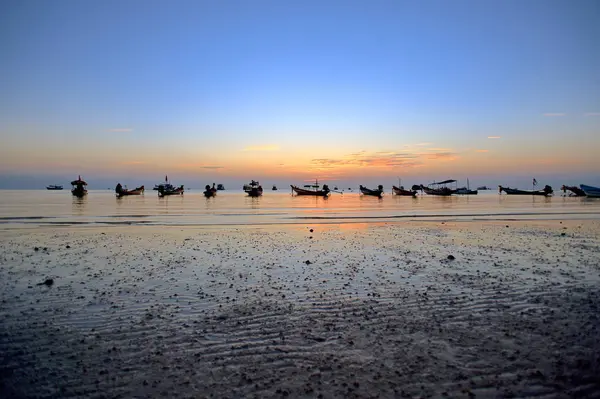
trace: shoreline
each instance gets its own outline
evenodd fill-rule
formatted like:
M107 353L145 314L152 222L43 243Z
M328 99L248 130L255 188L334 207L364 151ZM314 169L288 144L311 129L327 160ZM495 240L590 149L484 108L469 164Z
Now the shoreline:
M600 396L600 387L595 378L600 370L600 342L598 338L600 299L600 220L537 220L533 221L436 221L252 226L219 228L127 226L0 230L0 271L2 300L0 314L0 393L8 397L97 397L101 396L252 397L413 397ZM35 285L49 277L55 282L49 287Z

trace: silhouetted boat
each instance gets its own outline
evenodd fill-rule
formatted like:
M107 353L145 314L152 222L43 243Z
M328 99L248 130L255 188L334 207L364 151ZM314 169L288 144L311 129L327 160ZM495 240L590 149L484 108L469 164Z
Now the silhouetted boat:
M203 193L207 198L216 196L218 188L215 188L215 183L213 183L213 186L207 185L205 186L205 190Z
M593 197L595 198L600 197L600 188L597 187L580 184L580 187L585 193L588 197Z
M378 189L375 190L369 189L361 185L358 187L360 188L360 192L364 195L374 196L381 197L383 193L383 186L381 185L378 186Z
M61 185L50 185L46 187L48 191L49 190L63 190L63 186Z
M278 189L275 184L274 186L273 184L272 191L277 191Z
M563 185L561 188L565 194L567 191L571 191L571 194L569 195L581 197L582 196L586 196L586 194L584 190L578 187L574 186L569 186Z
M116 195L119 198L124 196L135 195L139 195L143 194L145 189L143 185L132 190L129 190L123 187L120 183L118 183L115 189Z
M484 185L485 186L481 186L476 189L478 190L490 190L492 189L488 187Z
M168 176L165 176L165 182L154 186L153 190L158 190L169 191L177 189L173 185L169 183L168 178Z
M88 190L84 187L87 186L87 183L81 179L80 175L79 175L77 180L75 180L71 182L72 188L71 193L75 196L80 198L86 195Z
M435 182L428 185L429 186L420 185L421 190L425 192L425 193L429 195L442 196L449 196L453 194L456 190L445 186L448 184L456 183L456 180L451 179L440 182Z
M219 191L221 191L225 190L224 185L222 184L218 184L216 189Z
M507 187L499 186L499 190L500 194L503 190L507 195L533 195L548 196L552 194L553 190L551 186L547 185L541 190L524 190L514 189Z
M176 188L170 184L166 185L163 185L159 186L158 191L158 196L160 197L176 195L183 195L184 193L184 185L182 185Z
M250 196L253 197L257 197L262 196L263 192L263 188L262 187L258 181L251 180L251 183L247 184L245 184L243 188L246 193Z
M330 192L328 185L324 184L321 190L317 179L314 185L304 185L304 188L296 187L298 186L291 185L293 192L297 195L314 196L319 196L326 197Z
M475 190L470 190L469 181L467 178L467 187L457 188L454 193L454 194L461 195L477 195L479 191Z
M417 192L418 191L412 190L407 190L402 186L398 187L394 185L392 188L393 190L393 194L400 196L416 196Z

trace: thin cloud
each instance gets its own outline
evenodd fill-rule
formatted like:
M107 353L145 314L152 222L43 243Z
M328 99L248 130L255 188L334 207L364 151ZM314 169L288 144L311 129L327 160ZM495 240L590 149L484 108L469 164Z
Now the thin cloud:
M207 165L200 163L190 163L188 164L182 164L178 165L179 167L186 168L190 168L209 169L215 170L218 169L224 169L224 167L223 166L211 165Z
M499 139L502 137L500 136L489 136L486 138L491 139Z
M477 149L476 152L481 153L486 153L490 151L486 149L485 149Z
M590 112L588 113L583 114L586 116L600 116L600 112Z
M543 116L548 117L561 117L566 116L566 113L544 113Z
M147 164L147 162L141 161L128 161L120 163L123 165L140 165Z
M422 142L424 143L418 143L414 145L416 146L428 146L433 144L434 143L426 142Z
M108 130L110 132L131 132L135 129L131 128L113 128Z
M443 160L450 161L455 160L458 158L457 154L450 152L439 152L441 153L422 154L428 158L426 159L439 160Z
M252 145L241 150L244 151L275 151L279 150L279 146L277 145Z

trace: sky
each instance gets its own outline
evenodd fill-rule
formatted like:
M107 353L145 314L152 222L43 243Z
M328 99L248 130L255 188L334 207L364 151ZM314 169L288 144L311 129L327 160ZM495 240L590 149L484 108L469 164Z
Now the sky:
M117 1L7 0L0 4L0 188L39 188L48 184L67 183L81 174L92 187L159 182L168 174L173 183L201 187L214 181L236 186L253 179L280 184L295 184L314 179L339 185L393 184L400 178L408 185L452 178L478 185L528 185L534 176L542 184L600 184L600 1L590 0L314 1L185 1L121 0Z

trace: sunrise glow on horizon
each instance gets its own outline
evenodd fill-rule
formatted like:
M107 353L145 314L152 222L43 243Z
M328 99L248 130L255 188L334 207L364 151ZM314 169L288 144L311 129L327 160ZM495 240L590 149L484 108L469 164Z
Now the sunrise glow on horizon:
M598 184L600 165L600 90L599 3L595 1L400 2L202 2L188 1L147 3L139 1L93 3L62 0L54 2L30 1L4 3L0 7L0 84L3 89L0 98L0 188L11 188L14 180L24 176L74 176L82 174L110 180L123 176L157 180L166 174L187 179L237 181L252 178L294 182L315 178L334 181L406 177L428 179L462 176L559 175Z

